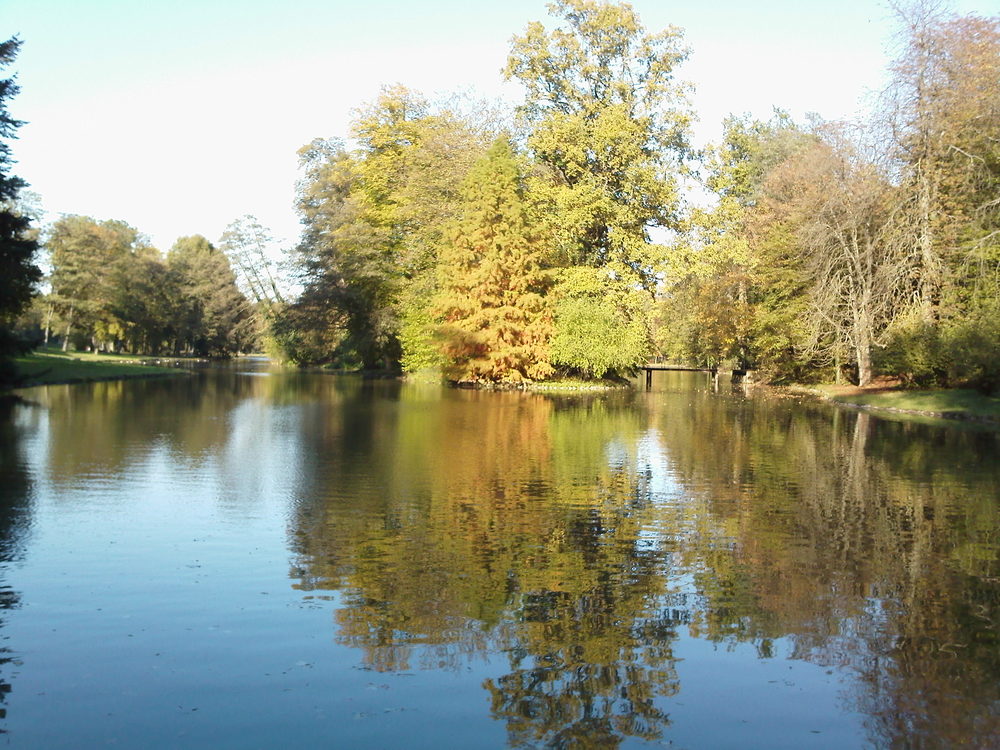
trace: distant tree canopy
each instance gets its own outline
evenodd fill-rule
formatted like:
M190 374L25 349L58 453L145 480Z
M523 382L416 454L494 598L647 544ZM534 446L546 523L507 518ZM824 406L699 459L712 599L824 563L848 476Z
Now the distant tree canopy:
M200 236L180 238L165 259L135 229L120 221L98 221L84 216L65 216L53 224L46 242L52 266L49 301L64 323L63 344L66 349L72 342L95 350L210 355L229 355L255 345L250 304L237 287L234 274L225 255Z
M28 304L35 291L35 286L42 274L33 261L39 245L30 231L30 219L18 206L19 193L26 183L9 173L13 163L8 141L16 136L16 130L22 123L11 116L8 109L8 101L18 93L19 89L13 78L0 79L0 380L7 379L7 361L10 356L22 350L23 346L13 332L14 320ZM14 37L0 43L0 69L6 68L14 61L21 44L20 40Z

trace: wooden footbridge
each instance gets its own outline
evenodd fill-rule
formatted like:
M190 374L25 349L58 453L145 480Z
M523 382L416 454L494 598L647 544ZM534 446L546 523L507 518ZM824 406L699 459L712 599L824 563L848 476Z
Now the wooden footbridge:
M652 383L652 375L654 371L669 371L702 372L708 373L715 377L729 372L735 383L748 378L752 371L744 369L724 369L717 366L698 366L651 361L638 368L645 371L645 382L646 388L650 388Z

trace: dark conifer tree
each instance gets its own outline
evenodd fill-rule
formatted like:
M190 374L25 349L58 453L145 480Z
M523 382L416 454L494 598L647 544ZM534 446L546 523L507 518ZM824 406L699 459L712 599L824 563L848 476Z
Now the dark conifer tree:
M14 78L0 79L0 382L9 368L8 359L25 347L16 337L12 329L15 318L29 303L41 273L33 261L38 244L29 234L29 219L16 209L16 202L19 192L25 185L24 181L9 173L13 161L7 140L16 137L16 130L22 123L10 116L6 102L19 91ZM0 44L0 69L12 64L21 44L20 40L14 37Z

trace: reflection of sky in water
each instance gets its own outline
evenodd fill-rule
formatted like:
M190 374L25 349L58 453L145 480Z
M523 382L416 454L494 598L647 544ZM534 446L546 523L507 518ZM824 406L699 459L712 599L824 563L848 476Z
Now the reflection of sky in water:
M615 536L614 500L603 500L601 524L590 523L586 492L573 494L573 505L548 507L544 489L553 480L544 474L518 498L501 477L484 477L486 498L472 497L476 476L463 479L458 499L446 493L462 453L459 446L438 443L455 425L436 419L442 407L471 434L511 435L516 402L463 394L428 397L426 391L367 390L322 377L285 379L226 379L177 401L182 384L137 386L103 402L102 391L51 389L39 395L45 406L15 409L19 456L30 485L30 532L21 558L3 565L3 582L19 595L19 608L6 612L0 630L19 661L3 668L11 687L4 724L14 745L35 747L186 746L306 745L442 747L496 747L505 745L506 724L491 715L486 683L499 684L512 670L511 637L527 655L520 669L544 667L544 653L531 655L527 635L569 628L557 618L531 625L531 613L565 602L565 591L545 592L545 569L521 559L520 537L553 555L581 543L580 561L596 554L616 581L630 580L648 554L661 593L638 598L648 621L659 611L670 632L648 642L631 633L640 646L669 648L680 691L654 700L670 716L662 740L683 747L842 747L864 745L866 717L851 709L867 647L848 643L852 620L825 637L804 632L743 640L725 627L715 639L694 635L690 620L709 611L727 627L726 606L743 607L739 618L774 617L753 627L774 632L794 616L772 611L765 584L781 560L783 535L743 558L745 516L720 517L738 505L711 505L735 486L728 476L714 490L683 463L703 449L679 442L668 420L629 404L602 412L610 425L591 434L581 422L573 450L592 438L603 442L591 455L640 482L628 488L642 500L628 511L640 522L631 540ZM392 543L414 540L407 523L427 534L435 565L464 550L446 535L464 533L456 519L493 532L490 560L436 575L437 596L466 596L462 582L497 564L539 574L535 588L510 597L503 610L530 603L518 623L452 619L437 637L410 632L393 596L393 575L375 576L382 564L414 580L421 561L391 558ZM406 671L376 672L345 639L337 615L382 612L399 617L387 648L416 642ZM589 548L579 539L533 526L559 516L583 519L578 534L600 534ZM711 601L704 587L728 564L743 589ZM852 617L895 628L881 601L859 597ZM300 566L327 565L344 577L338 588L301 585L314 574ZM809 645L855 648L854 667L833 666ZM991 476L953 480L979 493L997 489ZM535 450L546 433L528 432L511 445ZM602 616L585 608L577 612L586 628L604 628ZM613 546L629 543L636 550L619 571ZM375 574L363 592L351 576L367 564ZM600 584L587 591L587 608L602 601ZM518 471L515 455L496 459L496 466ZM570 465L574 483L597 469ZM619 621L630 612L611 588ZM794 580L800 598L817 582ZM569 647L552 634L552 654ZM371 542L344 535L371 532ZM745 500L750 511L767 496ZM622 746L646 746L633 737Z

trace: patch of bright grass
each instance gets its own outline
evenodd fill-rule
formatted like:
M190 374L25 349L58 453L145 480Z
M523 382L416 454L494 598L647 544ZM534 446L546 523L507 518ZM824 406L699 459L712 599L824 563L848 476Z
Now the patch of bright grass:
M893 390L877 392L836 395L833 400L844 403L910 411L928 412L1000 420L1000 397L988 396L972 389L951 389L947 390Z
M183 371L174 368L141 365L132 355L114 355L83 353L65 353L60 351L44 349L15 359L21 381L18 387L27 387L39 385L58 384L178 374Z

